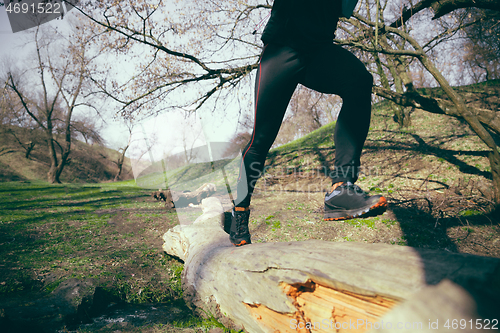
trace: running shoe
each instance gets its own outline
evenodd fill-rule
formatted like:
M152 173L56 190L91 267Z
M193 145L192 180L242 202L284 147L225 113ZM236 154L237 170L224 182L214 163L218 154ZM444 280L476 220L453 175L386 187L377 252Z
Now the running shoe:
M370 196L359 187L351 182L344 182L333 186L332 191L325 195L325 203L324 220L342 220L373 215L374 216L383 213L387 207L387 201L384 196L378 195Z
M232 215L230 233L230 240L232 244L238 247L247 244L251 244L250 235L248 225L249 221L250 209L246 208L237 207L232 209Z

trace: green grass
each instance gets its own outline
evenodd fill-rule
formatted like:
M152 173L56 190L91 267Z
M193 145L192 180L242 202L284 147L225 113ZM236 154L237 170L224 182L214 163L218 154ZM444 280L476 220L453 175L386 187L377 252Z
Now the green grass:
M80 184L51 185L44 182L16 182L0 183L0 297L10 297L29 293L35 298L53 292L63 282L72 278L94 281L95 286L99 286L122 301L130 304L155 303L169 304L173 307L183 309L173 322L166 325L157 324L137 329L137 331L168 332L189 328L206 329L223 326L210 315L203 318L195 315L187 308L182 297L181 276L184 264L162 252L161 248L163 232L179 223L176 213L149 199L150 191L136 186L132 181L96 185Z
M121 260L121 265L137 260L157 266L159 262L150 260L149 246L144 243L132 247L126 245L127 238L146 237L146 231L141 235L131 235L118 229L111 222L121 209L140 210L153 205L137 200L149 195L144 190L124 183L97 185L50 185L42 182L28 183L10 183L0 183L0 240L2 244L0 252L0 261L6 272L4 280L0 286L0 294L7 294L12 292L30 289L43 284L43 276L49 273L57 275L56 281L50 283L45 286L46 291L52 291L58 283L68 278L75 277L85 278L105 275L109 271L106 261ZM161 215L168 218L173 225L175 222L175 213ZM158 214L155 214L155 221L149 224L158 224ZM110 282L103 279L102 283Z

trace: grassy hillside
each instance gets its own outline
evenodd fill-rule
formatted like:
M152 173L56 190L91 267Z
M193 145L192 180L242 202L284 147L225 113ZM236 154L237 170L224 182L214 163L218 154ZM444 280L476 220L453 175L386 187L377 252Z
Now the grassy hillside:
M359 183L367 189L380 191L386 194L403 195L404 191L420 191L432 185L438 190L465 186L464 181L471 192L488 199L490 195L490 168L487 156L487 148L465 122L448 116L431 114L420 109L412 113L411 127L400 129L392 119L392 113L389 108L388 101L384 101L373 106L371 126L362 156L362 175ZM332 171L335 149L333 138L335 123L331 123L295 141L270 151L267 162L268 168L268 178L273 178L274 174L291 174L295 172L324 175ZM495 110L499 108L500 80L470 86L457 88L462 94L469 105L485 107ZM424 89L423 93L438 97L443 97L440 89Z
M15 181L46 180L50 164L48 150L41 134L27 132L26 129L10 127L10 129L14 131L21 142L27 142L33 140L36 144L28 159L25 156L25 151L16 140L13 135L8 132L6 127L0 127L0 181ZM98 145L89 145L83 142L77 140L73 140L69 163L65 167L61 176L61 182L78 183L94 183L113 180L118 170L116 164L112 161L117 161L119 153L117 151ZM129 179L133 177L129 160L126 159L122 175L122 179Z

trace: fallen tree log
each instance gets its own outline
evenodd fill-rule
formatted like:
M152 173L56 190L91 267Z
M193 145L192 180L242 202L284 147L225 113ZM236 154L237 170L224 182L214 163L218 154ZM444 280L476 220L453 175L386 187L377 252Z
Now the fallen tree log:
M223 207L216 197L202 200L203 213L192 225L179 225L169 230L164 236L164 251L185 261L182 279L185 300L201 312L210 313L226 325L249 332L352 332L401 330L410 331L453 331L453 320L466 321L468 331L475 331L477 320L484 324L489 319L489 329L499 317L498 297L500 293L500 259L382 244L336 243L316 240L297 242L252 244L237 248L231 245L223 228ZM447 319L450 330L445 328Z
M216 192L216 186L211 183L205 183L194 191L178 192L180 191L173 191L169 189L164 190L160 189L152 193L151 196L158 201L164 201L166 206L169 208L180 207L185 207L191 204L201 204L202 200L209 197Z

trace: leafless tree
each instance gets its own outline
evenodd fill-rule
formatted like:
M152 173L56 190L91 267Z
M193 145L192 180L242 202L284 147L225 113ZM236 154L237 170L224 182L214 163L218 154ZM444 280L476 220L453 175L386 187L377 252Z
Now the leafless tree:
M126 121L126 125L128 132L128 138L127 142L124 146L119 148L118 151L119 152L118 157L116 161L112 161L117 165L118 170L114 178L114 181L119 181L122 173L125 160L126 154L132 142L133 136L133 130L134 126L133 122L129 121Z
M89 41L94 35L83 28L77 28L68 40L53 30L43 35L41 26L34 32L33 41L35 46L34 61L35 65L30 68L28 60L23 71L17 71L10 70L5 73L5 80L8 90L15 95L25 115L35 122L44 134L44 140L47 144L50 161L50 167L48 173L48 182L53 183L60 183L60 175L70 158L72 139L75 134L75 130L87 134L93 131L84 128L83 122L74 122L75 110L79 107L85 105L89 106L85 97L90 94L86 79L91 71L91 65L99 53L89 51ZM64 41L64 46L59 45ZM94 133L94 138L98 137Z
M500 11L483 10L475 8L465 10L466 20L469 22L475 22L477 23L464 28L465 35L464 48L466 54L464 60L469 73L474 78L477 83L486 80L500 79Z
M37 125L29 116L27 117L22 111L22 109L12 92L11 92L4 88L0 104L1 114L0 126L1 124L1 133L4 139L3 153L11 153L17 151L19 147L25 152L25 156L28 160L37 143L40 143L43 139L40 131Z

